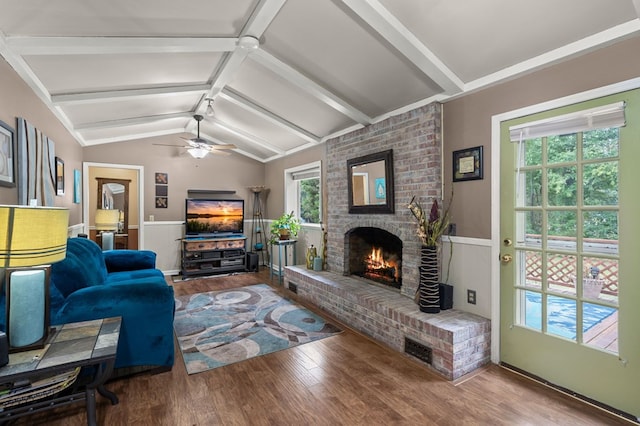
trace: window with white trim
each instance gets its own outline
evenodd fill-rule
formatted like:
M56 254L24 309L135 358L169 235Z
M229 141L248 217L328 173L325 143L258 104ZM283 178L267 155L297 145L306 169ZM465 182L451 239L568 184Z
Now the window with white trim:
M299 218L302 224L318 224L322 221L321 190L321 162L317 161L296 167L285 169L285 211L289 212L293 211L295 216Z

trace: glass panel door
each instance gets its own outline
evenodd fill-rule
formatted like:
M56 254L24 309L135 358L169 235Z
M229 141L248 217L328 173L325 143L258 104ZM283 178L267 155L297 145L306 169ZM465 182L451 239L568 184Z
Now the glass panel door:
M640 168L636 164L640 156L639 115L631 113L640 109L640 97L636 91L621 94L502 123L501 168L501 231L503 241L501 279L501 361L583 395L637 416L640 412L640 394L635 390L640 372L639 358L640 348L639 339L631 331L640 318L635 307L640 301L637 254L640 249L637 219L640 191L633 187L640 181ZM626 126L595 129L510 142L509 128L524 123L577 112L620 100L626 101Z

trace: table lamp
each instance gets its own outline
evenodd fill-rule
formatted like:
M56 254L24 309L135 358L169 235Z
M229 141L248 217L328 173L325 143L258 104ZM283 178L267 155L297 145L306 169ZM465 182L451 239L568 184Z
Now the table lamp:
M69 212L65 208L14 206L0 205L0 266L5 268L6 316L6 332L10 352L19 352L43 347L49 335L49 288L50 264L60 261L65 258L68 233Z
M114 235L118 228L119 216L119 210L111 209L97 209L95 219L95 229L100 232L102 243L102 250L113 250L114 246Z

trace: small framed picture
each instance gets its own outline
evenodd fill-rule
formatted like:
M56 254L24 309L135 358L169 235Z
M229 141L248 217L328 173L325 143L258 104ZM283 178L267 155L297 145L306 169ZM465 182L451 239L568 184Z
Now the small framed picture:
M478 180L483 179L483 146L476 147L455 151L453 153L453 182L472 180Z
M14 174L15 160L14 150L15 144L15 134L13 129L8 125L2 121L0 121L0 186L9 187L15 187L15 172Z
M168 184L168 173L164 173L156 172L155 175L155 183L158 184Z
M168 208L168 198L166 197L161 197L157 196L156 198L155 196L155 204L156 208Z
M74 184L73 203L78 204L81 202L81 173L79 169L74 169Z
M55 157L56 171L56 192L59 197L65 194L65 178L64 161L59 157Z

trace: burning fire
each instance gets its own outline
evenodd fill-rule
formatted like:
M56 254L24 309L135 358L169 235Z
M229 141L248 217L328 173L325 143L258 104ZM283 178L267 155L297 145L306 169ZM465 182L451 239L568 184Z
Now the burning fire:
M386 271L393 270L393 275L396 280L398 280L399 276L398 266L397 263L389 260L385 260L383 256L382 249L380 248L373 247L371 252L365 259L366 268L367 272L376 274L380 272Z

